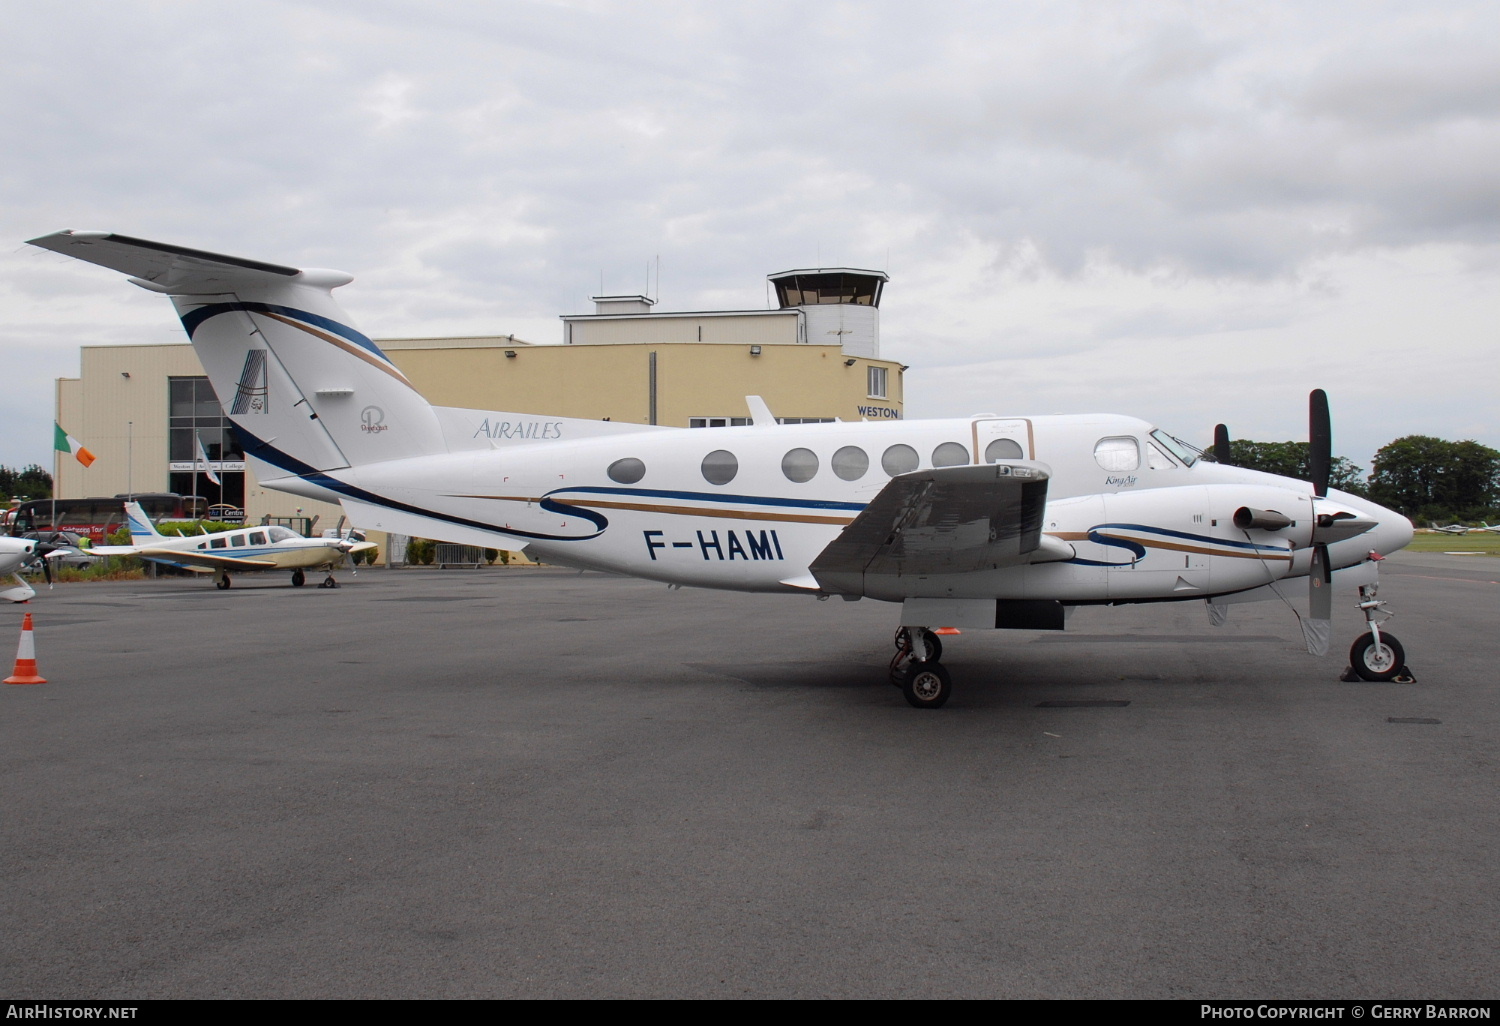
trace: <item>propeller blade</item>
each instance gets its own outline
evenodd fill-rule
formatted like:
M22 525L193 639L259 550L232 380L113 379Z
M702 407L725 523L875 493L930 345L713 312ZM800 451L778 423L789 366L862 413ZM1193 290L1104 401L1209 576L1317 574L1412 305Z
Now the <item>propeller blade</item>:
M52 573L49 560L46 554L43 554L40 560L44 576L49 589L53 586L53 582Z
M1216 462L1222 465L1231 465L1231 451L1229 433L1226 424L1217 424L1214 431L1213 453Z
M1320 388L1311 392L1309 400L1309 439L1310 443L1309 458L1310 470L1316 496L1323 497L1327 495L1331 470L1331 420L1326 392Z
M1331 570L1327 545L1314 545L1312 563L1309 573L1309 615L1301 623L1308 652L1315 656L1327 655L1331 631L1332 597L1333 592Z

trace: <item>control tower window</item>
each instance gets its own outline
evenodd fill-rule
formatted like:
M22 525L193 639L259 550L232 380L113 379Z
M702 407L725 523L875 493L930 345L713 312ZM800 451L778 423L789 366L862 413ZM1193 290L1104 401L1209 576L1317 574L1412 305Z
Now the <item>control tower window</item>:
M878 306L881 288L886 276L877 272L854 273L847 271L830 271L791 274L773 279L781 308L810 305L847 304L851 305Z

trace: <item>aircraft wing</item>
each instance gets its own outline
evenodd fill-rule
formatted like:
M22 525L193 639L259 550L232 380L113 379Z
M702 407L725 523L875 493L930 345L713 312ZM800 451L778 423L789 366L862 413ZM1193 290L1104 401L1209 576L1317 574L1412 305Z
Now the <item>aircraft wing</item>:
M866 508L815 559L809 569L823 588L842 593L863 594L865 576L891 577L967 573L1072 557L1072 546L1042 534L1049 468L1041 463L1012 461L995 464L938 468L901 475L892 479Z
M239 558L219 555L210 551L146 547L133 549L133 554L143 559L158 560L191 567L198 566L214 569L250 571L277 569L279 565L272 560Z

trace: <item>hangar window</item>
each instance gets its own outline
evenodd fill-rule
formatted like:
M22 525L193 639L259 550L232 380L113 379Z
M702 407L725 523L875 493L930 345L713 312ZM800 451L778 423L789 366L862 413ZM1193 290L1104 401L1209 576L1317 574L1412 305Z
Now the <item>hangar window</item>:
M726 484L733 480L737 473L738 467L737 459L734 454L726 450L716 450L706 455L702 462L701 469L704 478L711 484L720 485Z
M1101 439L1096 443L1094 454L1097 463L1103 470L1116 472L1136 470L1140 464L1140 455L1138 441L1132 436L1110 436Z
M786 453L782 460L781 465L784 475L790 480L797 483L803 483L809 481L816 475L819 465L818 457L812 450L805 448L797 448Z
M1023 459L1024 455L1021 446L1015 440L1007 438L999 438L990 442L985 450L984 458L986 463L993 463L1003 460Z
M932 461L934 467L941 467L963 465L969 463L969 453L966 447L960 443L950 442L945 442L936 447L933 452Z
M919 464L919 458L915 449L910 446L902 444L897 444L888 448L882 456L882 467L887 474L892 477L916 470Z
M869 466L869 457L861 448L854 446L845 446L835 452L831 460L832 469L839 478L846 481L854 481L863 477Z
M623 458L611 463L607 469L607 476L615 482L623 484L633 484L641 480L645 473L645 464L638 458Z

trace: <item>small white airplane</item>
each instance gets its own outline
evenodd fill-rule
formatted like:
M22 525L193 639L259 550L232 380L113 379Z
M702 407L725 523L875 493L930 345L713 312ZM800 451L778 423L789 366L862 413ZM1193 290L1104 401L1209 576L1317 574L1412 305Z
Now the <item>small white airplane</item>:
M1301 621L1309 651L1327 653L1334 586L1358 588L1366 625L1350 650L1353 667L1366 680L1391 680L1405 669L1402 646L1380 626L1376 557L1407 545L1413 525L1398 513L1328 487L1332 438L1325 395L1312 393L1313 484L1227 465L1227 431L1220 464L1197 459L1195 450L1143 420L1117 415L1024 416L987 414L944 420L778 426L760 398L747 397L754 424L708 431L432 406L333 300L332 289L354 280L344 272L281 266L99 232L64 231L32 240L30 244L123 272L141 288L169 296L263 486L339 502L357 526L527 553L549 563L632 575L685 586L899 602L893 678L913 706L933 709L947 702L952 686L930 627L1060 629L1076 606L1193 600L1206 602L1210 623L1222 623L1233 602L1281 598L1280 582L1307 578L1311 609Z
M45 568L45 558L37 551L39 543L33 539L4 536L0 538L0 580L9 576L15 583L0 591L0 599L18 603L27 601L37 593L19 574L20 569L41 557Z
M1500 525L1488 525L1486 521L1480 525L1471 530L1494 533L1500 533Z
M90 551L101 556L130 554L149 561L213 574L216 587L227 590L231 585L231 572L259 572L291 569L291 583L298 588L305 583L305 570L321 568L328 574L318 587L338 588L332 571L348 554L374 548L372 543L352 540L348 537L308 539L280 525L258 526L197 535L167 536L160 533L137 502L124 503L132 544L127 546L94 546Z
M1466 526L1458 524L1446 525L1439 525L1434 522L1430 522L1430 529L1440 532L1457 535L1463 535L1480 528L1470 528Z
M18 574L21 569L34 564L39 565L50 588L52 584L51 560L58 560L79 552L77 548L58 541L62 532L54 532L48 539L8 536L0 536L0 581L9 576L14 580L15 584L0 591L0 599L18 603L25 602L36 595L35 589Z

